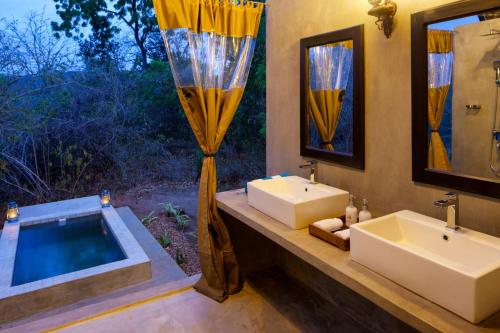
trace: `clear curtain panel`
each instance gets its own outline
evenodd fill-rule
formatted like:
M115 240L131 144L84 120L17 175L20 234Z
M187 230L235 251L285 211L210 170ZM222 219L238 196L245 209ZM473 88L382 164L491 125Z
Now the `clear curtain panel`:
M428 80L429 88L438 88L444 86L449 86L452 80L453 66L454 55L452 51L448 53L428 53Z
M325 90L346 89L352 64L352 59L353 49L347 45L345 46L340 43L336 44L314 47L309 49L310 75L310 88L313 90Z
M230 37L218 35L213 32L206 32L196 33L186 29L185 28L162 31L176 85L178 88L189 87L199 87L203 89L214 88L225 90L236 88L244 88L247 81L255 45L255 39L249 36L241 37Z

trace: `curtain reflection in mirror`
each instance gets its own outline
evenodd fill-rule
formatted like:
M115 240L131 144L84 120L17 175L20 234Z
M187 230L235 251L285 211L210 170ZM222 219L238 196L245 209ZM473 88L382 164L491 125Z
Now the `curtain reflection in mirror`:
M310 68L308 105L311 118L321 138L321 148L334 152L333 140L339 121L346 90L350 75L352 65L353 45L352 41L344 41L342 42L334 43L313 47L309 49L309 63Z
M451 165L448 157L448 153L440 134L439 130L445 109L445 105L451 85L453 68L453 61L454 57L453 50L453 32L442 30L428 30L428 118L430 130L431 130L428 154L428 167L433 169L445 171L451 171Z

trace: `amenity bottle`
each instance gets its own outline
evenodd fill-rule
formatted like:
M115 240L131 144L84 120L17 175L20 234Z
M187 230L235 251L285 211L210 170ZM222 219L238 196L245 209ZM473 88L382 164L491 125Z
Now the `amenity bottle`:
M354 195L350 194L349 199L349 204L346 208L346 226L349 227L353 224L357 223L358 219L358 210L354 205Z
M367 199L363 199L363 205L362 209L359 213L359 222L361 222L369 220L373 217L368 209L368 201Z

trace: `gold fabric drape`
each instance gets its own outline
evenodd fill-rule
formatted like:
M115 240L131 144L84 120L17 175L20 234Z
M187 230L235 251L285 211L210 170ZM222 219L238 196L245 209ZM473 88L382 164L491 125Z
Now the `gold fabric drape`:
M196 290L215 300L222 302L230 295L241 290L242 280L228 231L217 210L216 193L216 165L215 156L235 114L242 98L250 66L257 33L264 4L249 1L241 4L227 0L154 0L154 5L159 24L165 43L181 104L198 143L205 156L203 162L200 179L198 213L198 247L202 276L195 286Z
M321 138L322 144L321 142L322 148L330 151L334 151L333 143L333 139L340 117L342 106L343 98L345 94L345 90L338 89L332 90L315 90L309 89L309 107L311 116Z
M339 42L331 43L323 45L321 46L323 47L327 47L332 48L340 46L345 48L348 49L352 49L353 47L353 40L346 40L348 41L343 41Z
M448 157L446 148L438 131L441 123L445 107L446 100L450 86L443 86L436 88L429 88L428 95L428 114L429 124L432 130L431 135L428 154L428 164L430 168L447 171L451 171L451 166Z
M442 58L438 65L434 62L429 61L429 72L433 74L429 79L428 96L428 117L429 125L432 131L431 133L428 152L428 167L433 169L445 171L451 171L452 168L448 156L446 148L439 133L439 130L445 109L446 100L450 89L452 64L450 59ZM442 30L428 30L428 49L429 57L436 56L440 56L453 52L453 32ZM440 68L431 68L433 66Z
M160 30L165 30L182 28L186 28L196 33L205 32L214 32L220 35L231 37L257 36L262 12L264 7L264 3L249 1L244 4L237 4L232 0L153 0L157 18Z
M428 45L428 53L448 53L453 51L453 32L445 30L428 30L428 39L427 37Z
M198 209L198 240L200 265L203 273L202 277L195 287L199 291L215 300L222 301L230 294L236 293L241 289L242 283L239 272L239 268L233 250L228 232L217 210L216 196L216 170L215 155L232 120L243 95L243 88L235 88L227 92L220 89L203 89L199 87L185 87L177 89L179 97L189 123L205 156L203 163L200 181Z

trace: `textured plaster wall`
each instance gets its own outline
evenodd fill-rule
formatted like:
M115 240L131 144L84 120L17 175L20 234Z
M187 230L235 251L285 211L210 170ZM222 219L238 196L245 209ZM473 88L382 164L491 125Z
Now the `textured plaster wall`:
M496 95L495 72L493 68L493 60L500 60L500 36L485 37L480 35L489 33L490 27L500 29L500 18L457 27L454 42L455 58L453 76L452 124L452 164L454 172L488 178L500 182L500 178L494 176L490 169L490 152L492 136L493 122L496 104ZM478 112L466 112L465 104L479 104L483 108Z
M416 12L452 2L444 0L397 0L398 8L395 31L389 40L374 25L375 18L367 16L369 5L367 0L267 0L271 5L267 12L267 173L274 174L286 171L305 176L304 171L298 168L305 158L300 156L299 137L299 42L301 38L361 24L365 24L366 86L366 167L364 172L325 162L319 163L319 181L348 190L358 196L357 205L363 197L369 199L371 211L377 216L405 209L444 219L446 214L433 206L433 201L441 198L448 189L413 183L411 179L411 42L410 14ZM500 237L500 200L467 194L461 196L461 223L465 226Z

